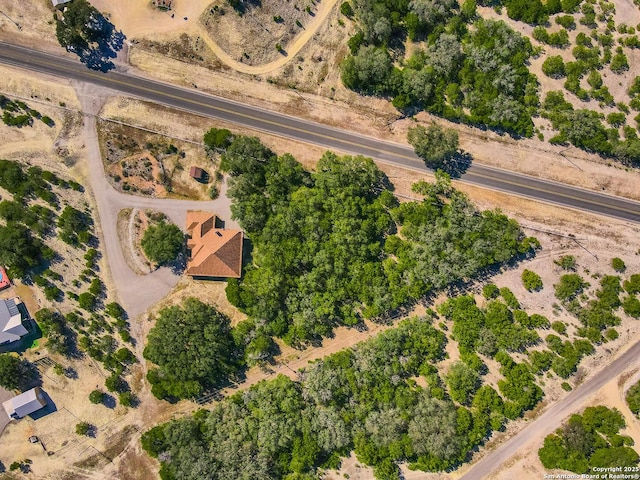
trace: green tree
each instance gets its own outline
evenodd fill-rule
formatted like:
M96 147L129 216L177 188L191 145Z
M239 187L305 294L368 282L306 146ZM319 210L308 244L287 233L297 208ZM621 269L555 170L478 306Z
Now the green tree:
M351 5L348 1L346 1L341 4L340 8L340 12L345 16L348 18L352 18L354 14L354 11Z
M457 402L463 404L468 404L476 390L480 384L480 379L477 373L462 362L455 362L450 368L445 377L446 382L452 399Z
M542 68L543 73L549 77L556 79L563 78L566 74L565 65L562 57L558 55L556 56L551 56L547 57L543 63Z
M213 150L226 150L232 142L234 138L233 134L229 130L225 129L211 128L204 136L204 143L207 148Z
M342 74L342 81L347 88L353 89L368 94L381 94L387 91L389 78L393 69L391 58L386 49L380 48L373 45L361 46L355 56L348 56L343 62L341 66Z
M88 436L90 433L93 427L92 425L86 422L81 422L77 424L76 425L75 430L77 435L84 436Z
M141 245L146 256L152 261L160 265L174 261L183 249L185 242L185 237L181 230L174 224L168 224L163 221L157 224L149 226L145 232L141 241Z
M92 404L99 404L103 402L104 401L105 393L99 390L94 390L89 394L89 399Z
M521 277L524 285L527 290L532 291L538 291L542 289L543 285L542 280L539 275L532 271L527 269L525 269L522 273Z
M577 274L566 274L561 276L559 284L554 285L556 298L562 301L566 302L571 300L581 293L588 284Z
M67 205L58 218L58 227L60 230L60 238L71 245L76 246L89 240L88 232L93 223L91 216L68 205Z
M628 315L635 318L640 318L640 301L637 297L633 295L629 295L623 300L622 304L624 312Z
M19 224L12 224L5 226L0 226L0 263L9 269L9 274L16 277L21 277L25 275L29 269L33 268L39 264L43 247L42 243L36 238L34 238L28 228Z
M17 357L10 354L0 354L0 386L12 390L16 389L32 376L30 365L28 362L24 361Z
M456 131L452 129L444 129L433 122L429 127L426 128L420 125L409 128L408 135L408 141L413 147L417 155L422 158L429 167L434 169L442 167L453 157L458 153L459 143L458 135Z
M564 270L569 271L575 271L576 267L576 260L574 256L570 255L566 255L564 256L563 256L559 259L554 261L555 264L559 266Z
M88 292L82 292L78 297L78 303L81 308L88 311L92 311L95 307L97 299L92 293Z
M214 308L194 298L187 298L181 306L172 306L161 310L154 327L150 330L144 352L144 357L159 366L159 371L150 376L150 382L160 385L155 390L161 389L169 396L182 398L196 395L206 387L215 385L237 370L237 362L239 354L234 346L229 319Z
M126 320L126 312L122 306L116 302L111 302L105 306L105 313L116 320Z
M637 416L640 414L640 382L637 382L628 390L626 396L626 400L630 410Z

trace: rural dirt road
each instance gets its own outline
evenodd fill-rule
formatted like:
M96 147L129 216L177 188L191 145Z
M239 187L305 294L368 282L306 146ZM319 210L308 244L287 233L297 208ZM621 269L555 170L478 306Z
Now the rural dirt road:
M132 319L144 312L152 305L162 299L176 284L180 277L164 266L144 276L137 275L127 264L118 236L116 227L118 212L124 208L155 209L161 211L177 225L184 229L187 210L203 210L215 212L225 220L227 227L234 228L238 225L231 221L230 202L226 195L226 186L224 184L219 198L213 201L193 201L139 197L118 192L106 180L97 135L96 117L102 106L105 97L95 95L95 87L84 85L75 87L85 115L83 130L88 163L90 186L95 197L104 245L104 251L119 300Z
M517 453L536 441L551 433L559 427L563 420L580 409L581 404L608 382L620 374L640 358L640 338L636 338L631 347L593 376L587 380L561 400L551 406L541 415L531 422L522 430L513 437L488 454L475 464L457 480L477 480L485 477L498 470L500 466Z

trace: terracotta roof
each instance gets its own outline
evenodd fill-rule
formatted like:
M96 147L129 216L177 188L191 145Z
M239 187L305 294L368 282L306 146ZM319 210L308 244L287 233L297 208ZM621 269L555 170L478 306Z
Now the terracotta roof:
M187 211L187 232L191 237L187 242L187 246L191 251L187 264L186 274L193 276L224 277L240 278L242 268L242 254L243 236L242 231L216 228L216 215L212 213L195 211Z

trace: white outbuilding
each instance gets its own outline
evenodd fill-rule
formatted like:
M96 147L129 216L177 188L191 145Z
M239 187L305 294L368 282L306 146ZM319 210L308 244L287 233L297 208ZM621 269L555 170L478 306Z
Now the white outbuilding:
M38 387L34 388L14 397L2 404L8 416L13 419L19 419L45 407L47 404L43 391Z

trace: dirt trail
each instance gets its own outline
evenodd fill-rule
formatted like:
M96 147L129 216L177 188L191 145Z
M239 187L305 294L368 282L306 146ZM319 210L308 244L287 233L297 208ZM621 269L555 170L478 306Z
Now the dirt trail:
M275 61L261 65L249 65L236 61L219 47L211 38L204 28L197 26L197 33L218 58L221 62L239 72L243 73L256 75L269 73L282 67L297 55L297 54L316 33L339 0L324 0L320 4L315 16L302 32L301 34L296 37L291 44L285 46L286 55L283 55Z
M242 73L255 75L269 73L282 67L297 55L300 51L315 34L339 0L325 0L317 4L318 8L313 18L299 35L295 37L292 43L283 47L287 55L282 55L275 61L261 65L247 65L237 61L222 49L199 23L200 14L211 4L211 0L191 0L187 2L176 1L174 9L170 12L164 12L150 7L148 1L104 0L92 0L91 3L102 12L108 12L110 19L129 39L155 33L161 31L165 33L176 31L187 32L194 36L199 36L218 58L222 63L235 70Z

